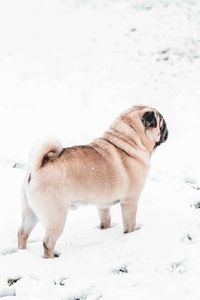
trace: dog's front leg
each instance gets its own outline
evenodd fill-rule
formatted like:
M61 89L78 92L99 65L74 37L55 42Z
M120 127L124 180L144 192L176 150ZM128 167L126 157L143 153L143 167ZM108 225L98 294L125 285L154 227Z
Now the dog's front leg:
M126 233L133 232L135 228L136 223L136 219L137 207L138 199L134 198L135 197L131 198L129 197L127 198L121 202L122 218L123 219L124 233Z
M102 208L98 208L98 211L100 219L100 229L106 229L110 228L111 224L111 222L110 209L108 208L104 209Z

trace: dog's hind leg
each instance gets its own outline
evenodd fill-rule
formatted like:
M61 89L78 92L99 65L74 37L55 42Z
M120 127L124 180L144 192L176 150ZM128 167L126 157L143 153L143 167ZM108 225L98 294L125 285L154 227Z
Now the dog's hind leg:
M54 248L57 241L63 230L65 223L66 216L62 219L60 218L52 220L51 219L51 224L48 224L50 225L46 227L46 231L45 236L43 242L44 254L44 258L53 258L57 256L54 252Z
M18 248L21 249L26 249L27 244L27 240L28 240L30 234L34 228L38 221L37 217L35 215L32 210L24 212L23 213L22 222L20 227L18 231Z
M38 221L38 220L35 214L28 204L25 189L26 185L26 181L25 180L22 190L22 222L20 227L18 231L18 248L21 249L26 249L27 241L31 232L36 225Z
M111 222L110 209L108 208L102 209L104 208L98 208L98 211L100 219L100 229L106 229L110 228L111 224Z

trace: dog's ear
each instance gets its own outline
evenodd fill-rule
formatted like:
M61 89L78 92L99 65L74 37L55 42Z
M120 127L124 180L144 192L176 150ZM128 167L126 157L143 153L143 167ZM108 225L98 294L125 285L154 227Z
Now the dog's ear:
M163 124L161 128L160 129L160 141L157 142L155 146L156 147L160 145L161 143L165 142L168 138L168 131L166 123L164 119L163 120Z
M156 128L157 126L157 121L156 116L154 111L147 111L149 112L145 112L142 118L142 122L144 126L146 129L151 128Z

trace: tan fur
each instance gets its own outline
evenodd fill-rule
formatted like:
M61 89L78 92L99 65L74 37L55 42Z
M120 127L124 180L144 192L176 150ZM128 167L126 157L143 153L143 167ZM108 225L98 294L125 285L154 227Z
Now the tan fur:
M97 205L101 222L100 227L103 229L110 227L110 214L109 207L119 200L121 205L124 229L124 232L132 232L135 228L135 223L138 201L140 195L145 183L149 168L150 158L156 142L160 139L160 122L159 115L156 110L143 106L135 106L120 115L114 122L110 128L102 137L95 140L89 145L64 148L63 149L59 141L50 139L35 149L30 159L30 169L23 186L23 219L22 224L18 233L18 242L19 248L24 249L29 235L31 231L39 219L45 227L46 232L43 245L44 249L45 257L54 257L54 246L63 229L68 211L69 207L81 203ZM146 130L141 120L144 113L152 110L156 113L158 123L157 127Z
M33 148L30 155L29 162L29 166L31 171L35 171L39 169L41 166L45 155L46 155L50 158L56 157L60 154L63 149L61 142L56 138L52 137L50 138L48 138L48 140L44 142L43 140L37 142L35 146Z

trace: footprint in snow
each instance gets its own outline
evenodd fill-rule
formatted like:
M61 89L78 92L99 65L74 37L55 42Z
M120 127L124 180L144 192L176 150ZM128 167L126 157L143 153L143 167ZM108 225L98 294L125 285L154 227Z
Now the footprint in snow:
M9 297L9 300L11 296L16 296L16 290L14 286L21 278L19 277L14 277L12 278L8 278L4 286L2 287L0 287L0 297Z
M79 291L81 292L76 291L75 293L69 293L69 295L65 297L61 298L64 300L98 300L102 298L102 293L99 291L93 291L87 290L85 291Z
M195 208L197 209L200 209L200 201L198 201L194 203L190 206Z
M190 184L190 187L198 191L200 191L200 186L195 184Z
M186 268L183 262L176 262L172 263L168 268L168 271L172 272L170 273L175 273L182 274L186 272Z
M8 287L6 288L7 287L0 289L0 297L9 297L10 300L10 296L16 296L16 292L14 287Z
M194 241L192 235L188 233L189 234L187 234L181 238L181 241L187 243L193 243Z
M196 182L197 181L193 178L188 177L190 178L185 178L185 183L187 184L192 188L198 191L200 191L200 185Z
M26 170L27 169L27 165L23 163L15 162L13 162L12 166L13 168L22 169Z
M18 278L14 277L16 278L8 278L7 282L8 286L11 286L18 282L21 278L22 277L16 277Z
M123 265L116 267L113 268L112 271L114 274L119 274L117 275L122 274L127 274L128 273L128 269L127 265L123 264L125 265Z
M4 255L16 253L17 252L17 248L15 247L8 247L10 248L0 249L0 255Z
M62 277L64 278L59 278L58 280L54 280L53 283L54 285L58 285L63 286L67 285L67 282L68 278L66 277Z

